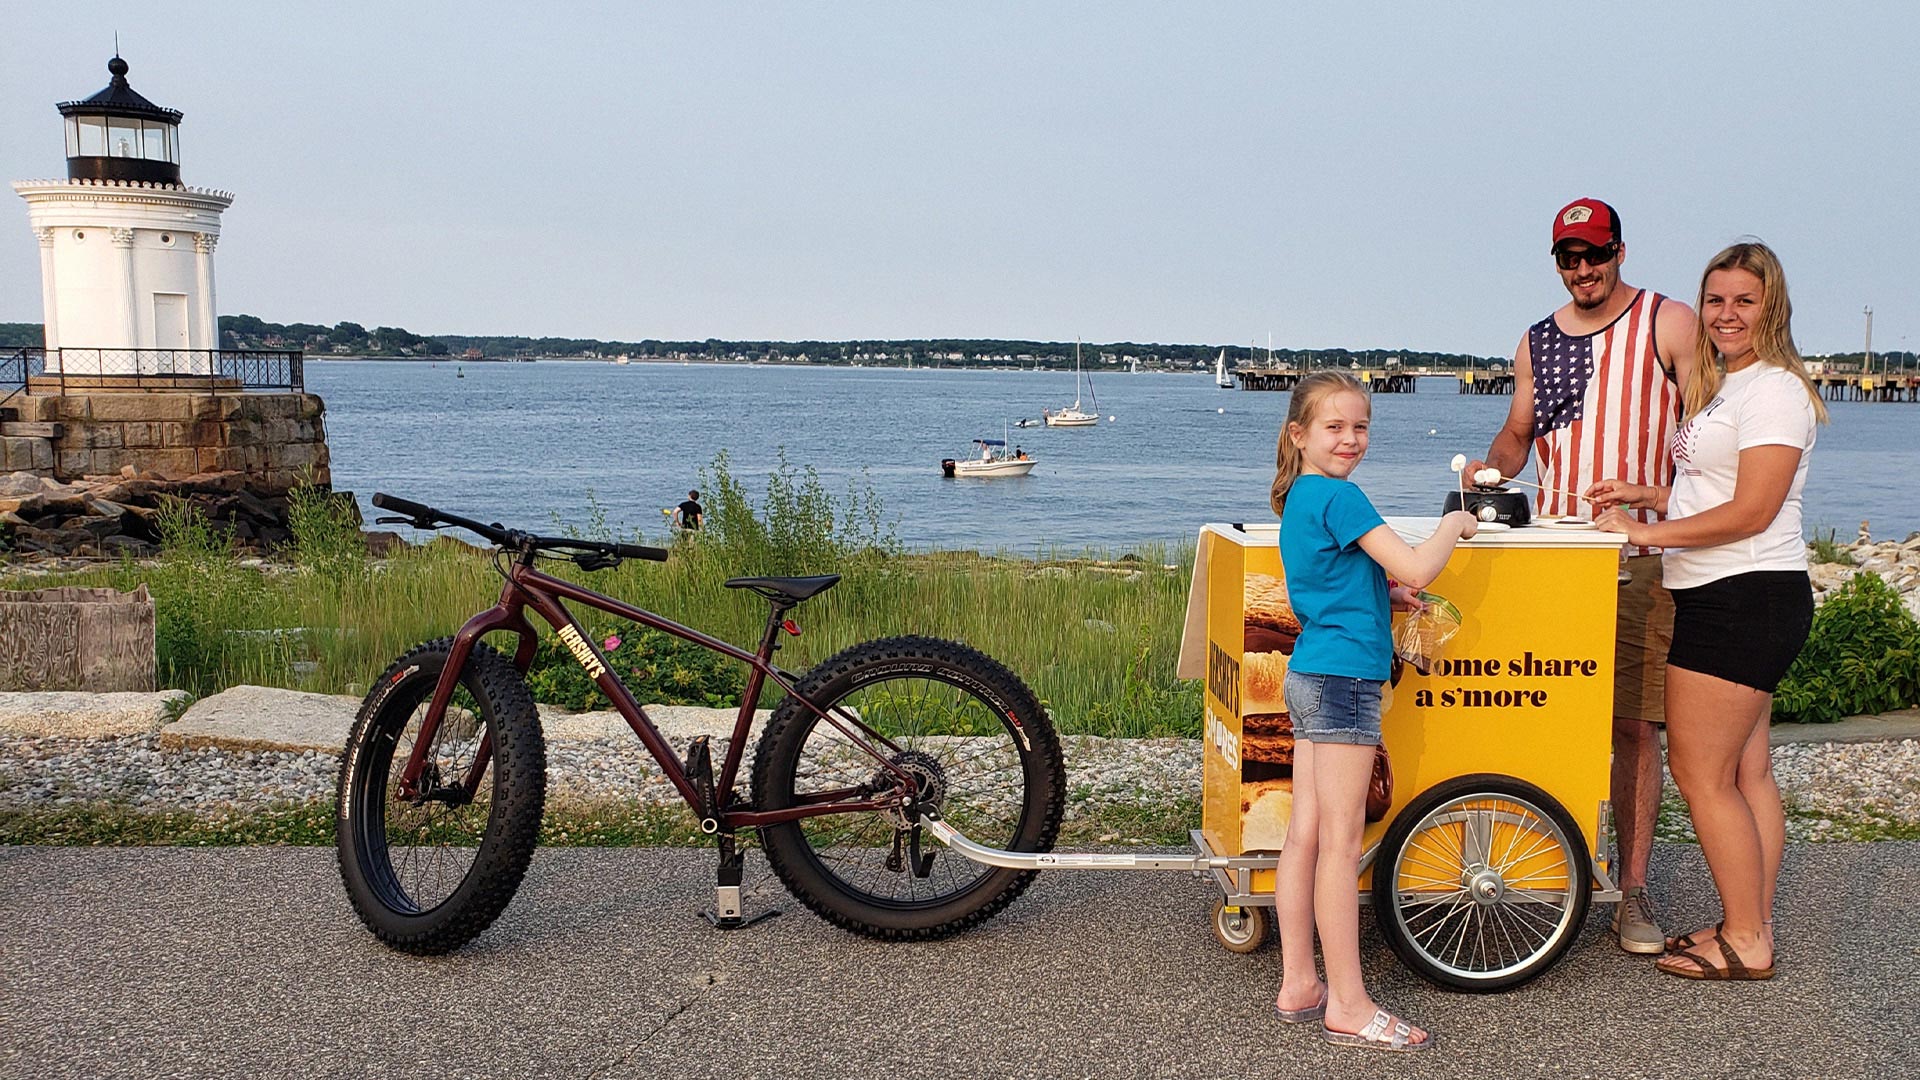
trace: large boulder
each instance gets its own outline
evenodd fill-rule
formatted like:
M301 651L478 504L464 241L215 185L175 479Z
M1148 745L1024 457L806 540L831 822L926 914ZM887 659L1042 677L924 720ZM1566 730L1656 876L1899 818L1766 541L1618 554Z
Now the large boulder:
M239 685L194 703L180 719L160 729L160 744L165 749L221 747L231 749L341 752L361 701L358 697L311 693L275 688Z
M41 738L98 738L144 734L159 730L168 718L192 697L184 691L168 690L154 693L132 692L93 693L69 691L40 691L0 693L0 733Z

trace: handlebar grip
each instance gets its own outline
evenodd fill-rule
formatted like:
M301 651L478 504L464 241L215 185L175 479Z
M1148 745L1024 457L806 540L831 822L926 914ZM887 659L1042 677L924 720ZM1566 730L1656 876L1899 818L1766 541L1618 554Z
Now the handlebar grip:
M438 515L431 507L384 493L375 493L370 501L374 506L381 509L391 510L417 520L434 518Z
M669 554L668 550L659 548L645 546L624 544L612 544L612 553L622 558L632 558L663 562L668 560Z

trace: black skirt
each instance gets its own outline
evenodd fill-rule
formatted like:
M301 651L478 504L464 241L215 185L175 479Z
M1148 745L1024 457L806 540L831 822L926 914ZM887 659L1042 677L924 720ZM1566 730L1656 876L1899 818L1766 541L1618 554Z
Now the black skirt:
M1675 608L1673 640L1667 657L1669 665L1723 679L1772 694L1808 639L1814 609L1810 580L1806 571L1753 571L1695 587L1671 590Z

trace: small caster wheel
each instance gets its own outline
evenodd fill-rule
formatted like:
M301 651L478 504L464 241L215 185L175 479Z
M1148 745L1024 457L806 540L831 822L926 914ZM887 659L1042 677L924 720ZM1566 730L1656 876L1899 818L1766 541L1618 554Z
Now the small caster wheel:
M1268 939L1272 924L1271 909L1265 907L1243 906L1229 906L1222 897L1214 902L1212 914L1212 928L1215 936L1221 945L1231 952L1242 954L1252 953L1262 947Z

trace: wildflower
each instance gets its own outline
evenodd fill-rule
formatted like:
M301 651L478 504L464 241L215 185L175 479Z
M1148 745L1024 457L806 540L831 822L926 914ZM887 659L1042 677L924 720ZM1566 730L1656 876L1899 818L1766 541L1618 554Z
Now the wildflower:
M617 649L621 643L621 639L616 635L610 635L602 642L603 648L607 651L612 651Z

